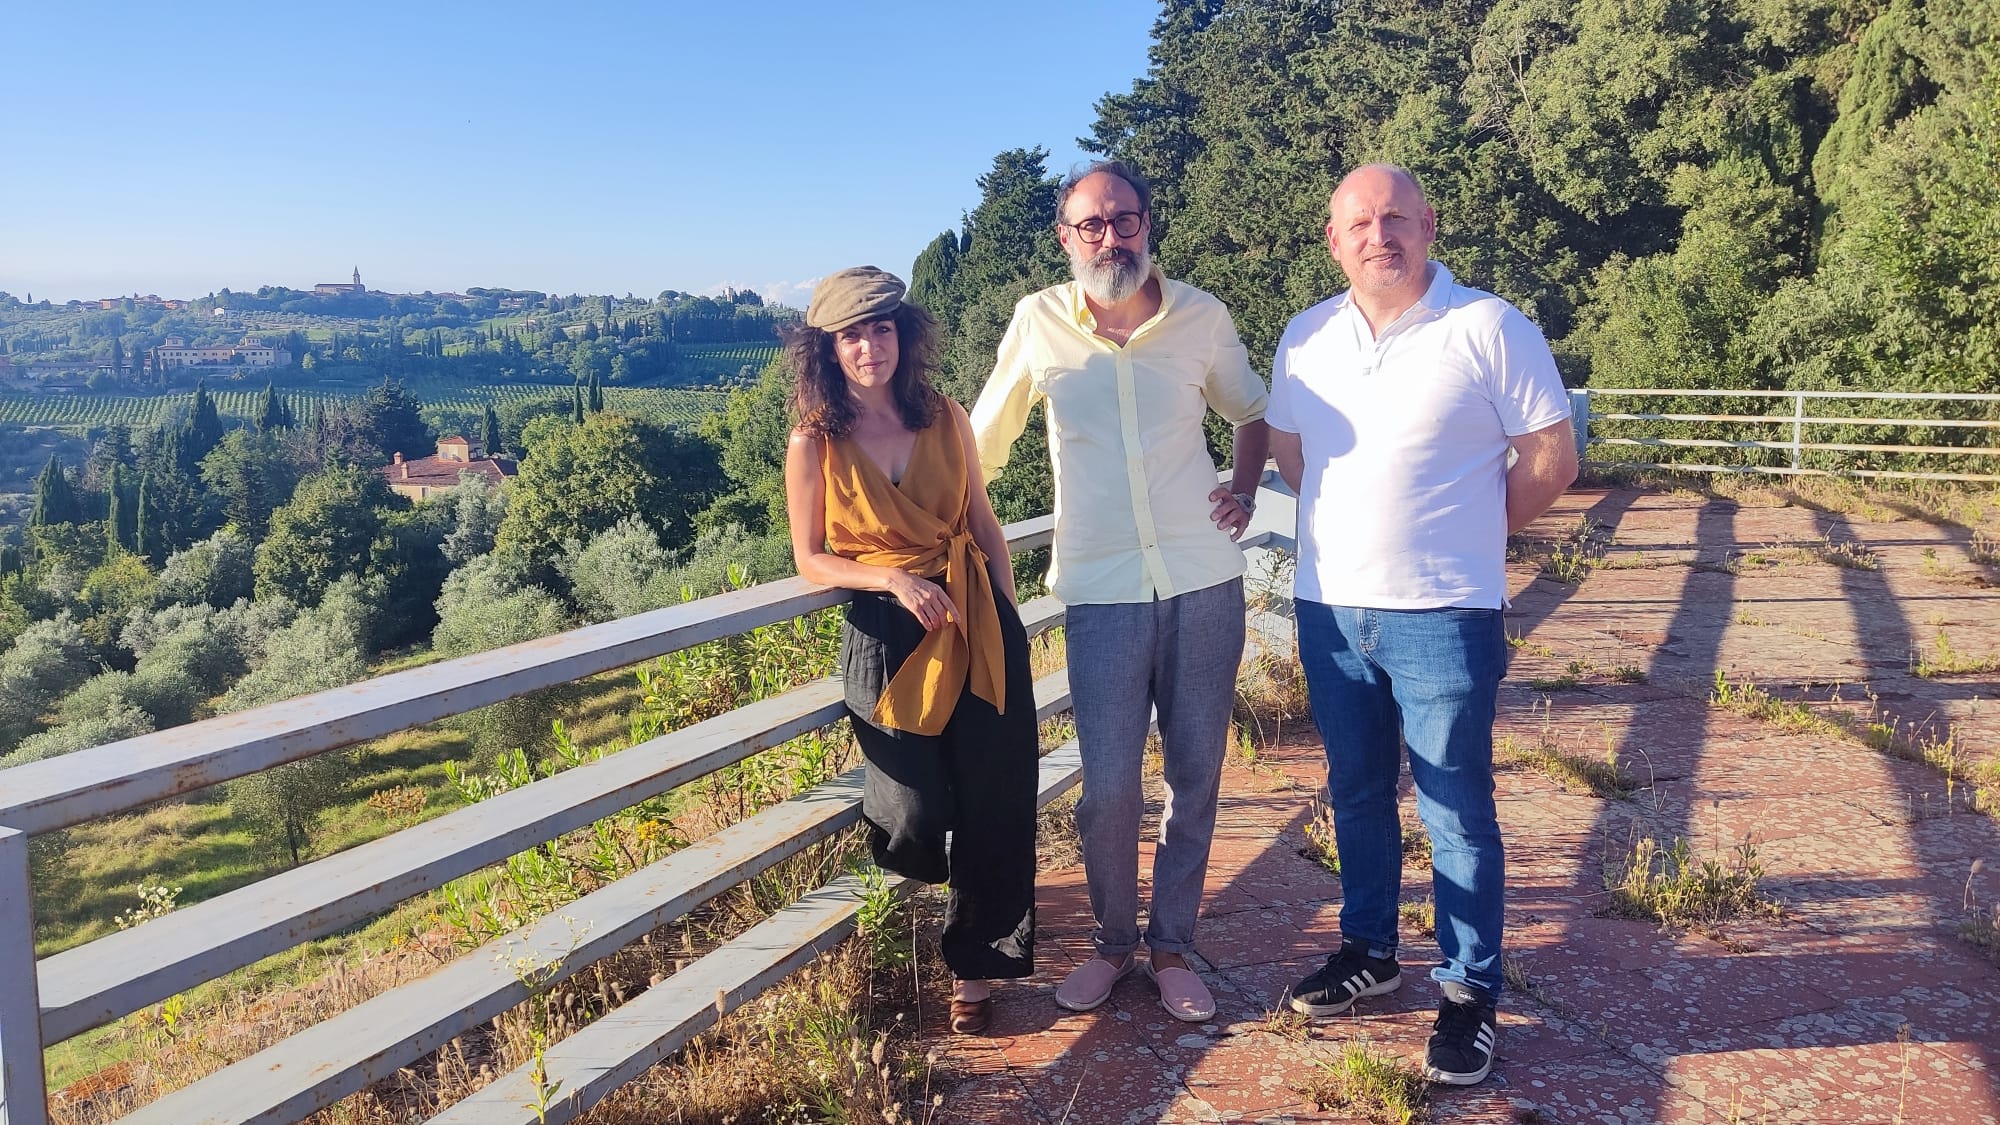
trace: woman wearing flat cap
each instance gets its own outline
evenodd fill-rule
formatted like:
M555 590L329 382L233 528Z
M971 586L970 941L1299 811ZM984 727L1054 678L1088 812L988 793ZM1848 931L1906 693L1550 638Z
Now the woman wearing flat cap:
M991 1023L989 979L1025 977L1032 969L1038 733L1026 637L1017 613L1009 552L983 486L966 413L929 383L938 347L934 320L904 298L905 285L886 271L862 266L829 275L816 287L803 324L787 334L787 352L796 376L786 470L787 504L797 571L812 582L852 589L841 653L846 702L868 768L863 808L875 861L884 870L951 887L940 946L956 982L951 1008L953 1030L976 1035Z

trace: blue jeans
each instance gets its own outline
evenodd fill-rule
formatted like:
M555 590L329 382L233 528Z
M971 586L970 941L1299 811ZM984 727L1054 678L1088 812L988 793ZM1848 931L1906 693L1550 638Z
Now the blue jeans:
M1342 937L1392 951L1396 945L1402 858L1397 793L1404 744L1418 796L1418 812L1431 837L1437 938L1445 960L1432 979L1456 982L1496 999L1502 990L1501 945L1503 924L1504 858L1494 802L1492 731L1507 651L1501 610L1455 608L1403 611L1335 606L1301 600L1296 603L1299 644L1315 721L1325 742L1344 900L1340 920Z

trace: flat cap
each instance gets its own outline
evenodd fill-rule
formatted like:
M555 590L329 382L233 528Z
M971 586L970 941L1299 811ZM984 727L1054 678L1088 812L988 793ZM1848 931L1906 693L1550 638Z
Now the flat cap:
M816 287L806 313L806 323L811 327L835 333L852 324L889 315L901 305L906 288L904 283L894 275L873 266L863 266L841 270L824 278Z

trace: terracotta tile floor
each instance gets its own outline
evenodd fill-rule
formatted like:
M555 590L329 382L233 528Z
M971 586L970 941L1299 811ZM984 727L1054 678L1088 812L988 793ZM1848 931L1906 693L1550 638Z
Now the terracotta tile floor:
M1969 909L2000 902L2000 824L1976 812L1933 771L1819 730L1791 731L1708 703L1716 673L1789 697L1875 705L1880 721L1955 730L1957 753L1976 761L2000 752L2000 686L1991 675L1917 678L1910 668L1944 630L1955 652L1982 657L2000 648L2000 598L1965 549L1966 531L1913 519L1876 523L1794 507L1746 507L1683 493L1574 492L1534 530L1555 537L1591 517L1608 563L1571 587L1514 567L1509 630L1522 638L1503 696L1498 736L1617 758L1639 790L1622 802L1565 792L1542 774L1519 768L1498 774L1501 816L1509 842L1508 954L1518 987L1504 999L1499 1064L1484 1086L1434 1094L1434 1121L1662 1123L1860 1122L2000 1125L2000 968L1958 934ZM1305 724L1302 738L1228 767L1197 952L1220 1005L1214 1021L1192 1026L1168 1018L1143 977L1128 978L1096 1013L1061 1012L1049 992L1089 950L1090 911L1080 868L1043 873L1039 974L1000 991L993 1036L945 1041L957 1076L936 1121L1078 1123L1347 1121L1301 1094L1338 1047L1360 1036L1400 1059L1419 1058L1436 1002L1434 941L1406 932L1404 988L1310 1030L1269 1020L1288 988L1338 942L1339 881L1300 852L1322 750ZM1747 836L1782 916L1726 921L1714 935L1668 933L1649 922L1606 917L1605 870L1640 837L1688 838L1697 857L1723 859ZM1786 547L1826 539L1869 544L1876 569L1840 569ZM1421 903L1430 893L1428 869L1407 869L1403 897ZM1619 682L1616 669L1643 671L1644 682ZM1567 675L1577 687L1528 686ZM1406 780L1405 823L1417 823Z

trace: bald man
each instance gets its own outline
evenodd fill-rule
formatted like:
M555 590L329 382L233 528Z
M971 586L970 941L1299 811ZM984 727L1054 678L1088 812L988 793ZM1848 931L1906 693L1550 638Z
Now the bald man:
M1423 821L1432 843L1441 1005L1423 1068L1432 1081L1469 1086L1485 1079L1493 1063L1501 985L1504 860L1494 801L1492 726L1507 650L1503 625L1505 537L1540 516L1577 475L1566 393L1542 333L1507 301L1461 285L1430 254L1437 220L1415 178L1399 167L1369 164L1347 175L1331 198L1326 239L1351 288L1293 318L1277 347L1267 419L1278 470L1299 495L1296 603L1299 644L1315 719L1325 742L1343 890L1340 949L1292 990L1291 1007L1315 1018L1343 1013L1361 997L1391 993L1402 984L1396 953L1402 854L1397 792L1405 744Z

